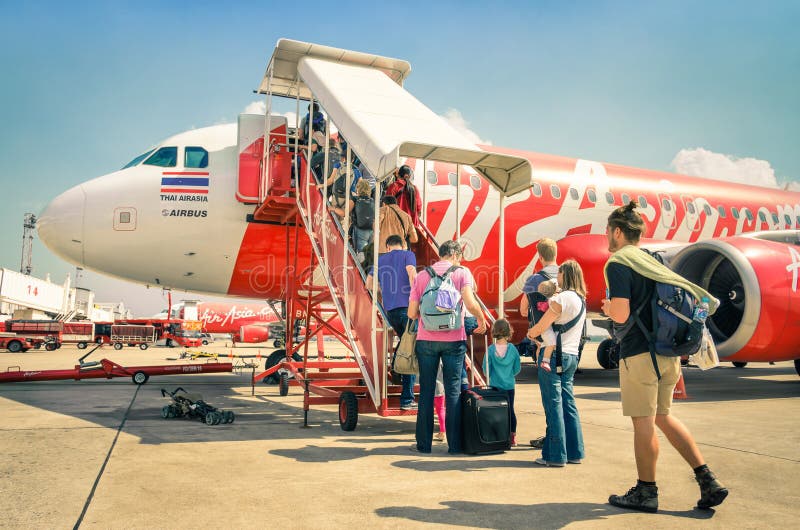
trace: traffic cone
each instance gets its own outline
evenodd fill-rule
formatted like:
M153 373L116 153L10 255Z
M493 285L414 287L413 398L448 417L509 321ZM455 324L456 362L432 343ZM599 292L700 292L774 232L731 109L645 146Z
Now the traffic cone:
M680 377L673 391L673 399L681 399L679 400L689 399L689 396L686 390L683 374L682 371Z
M231 359L233 359L234 356L232 350L231 350L228 357Z
M259 349L257 352L256 358L260 361L262 357Z

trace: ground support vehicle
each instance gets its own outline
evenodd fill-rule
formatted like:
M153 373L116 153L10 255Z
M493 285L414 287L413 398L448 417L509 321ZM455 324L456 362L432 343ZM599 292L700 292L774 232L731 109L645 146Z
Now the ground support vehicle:
M35 342L28 338L8 333L0 334L0 349L6 349L12 353L25 352L32 348L37 347Z
M130 346L139 346L140 349L145 350L151 345L155 343L156 337L155 327L148 325L132 325L127 324L123 325L112 325L111 330L110 341L113 345L114 349L119 350L126 344Z
M202 364L135 366L125 367L108 359L103 359L99 361L77 364L73 369L57 370L24 371L17 367L10 367L4 372L0 372L0 383L61 380L74 379L74 380L125 377L130 377L134 383L140 385L146 383L150 376L232 372L233 368L231 363L210 362Z
M152 326L155 330L155 340L159 341L163 340L166 346L171 347L179 346L186 347L199 347L203 344L200 334L202 323L198 321L187 321L172 319L127 319L118 321L117 320L116 325L127 325Z
M225 424L234 422L235 416L233 411L224 410L218 409L210 405L203 400L201 395L186 392L181 386L172 392L170 392L162 388L161 393L163 397L169 397L171 403L162 407L161 414L163 419L174 418L183 418L198 419L208 425L216 425L221 423Z
M60 348L63 341L63 322L48 320L7 320L5 323L5 331L11 333L26 337L30 340L36 340L35 344L41 345L44 344L46 349L50 351Z

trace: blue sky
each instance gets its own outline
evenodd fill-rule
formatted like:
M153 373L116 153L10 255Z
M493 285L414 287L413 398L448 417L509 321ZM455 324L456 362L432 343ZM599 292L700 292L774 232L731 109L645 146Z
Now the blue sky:
M23 213L40 211L51 198L77 183L117 169L158 140L185 129L232 121L251 101L276 40L285 37L407 59L413 66L406 88L440 115L454 108L480 137L498 145L670 171L672 161L681 150L699 148L727 157L758 159L778 183L800 180L800 41L795 37L800 3L774 1L558 2L312 2L309 10L290 2L81 2L0 2L0 117L0 180L6 189L0 215L0 266L19 269ZM159 293L86 275L81 285L95 287L103 300L123 299L141 313L163 305ZM34 248L34 273L42 278L47 272L60 281L73 269L37 242Z

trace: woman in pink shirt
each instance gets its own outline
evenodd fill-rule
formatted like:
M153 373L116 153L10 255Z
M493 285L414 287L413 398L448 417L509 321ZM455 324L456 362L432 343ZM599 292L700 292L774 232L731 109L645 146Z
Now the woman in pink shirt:
M479 320L475 333L485 333L486 323L481 308L474 295L474 280L469 270L461 265L462 249L457 241L446 241L439 248L440 260L430 267L437 276L449 275L458 298L457 302L459 319L451 329L425 329L425 319L421 319L417 335L416 352L419 363L419 377L420 391L416 429L416 442L410 449L415 452L431 453L433 433L433 407L437 373L441 361L447 413L446 418L446 430L449 454L461 454L461 418L459 402L461 389L461 375L466 349L466 335L463 323L463 305ZM420 316L420 305L431 278L429 270L421 270L412 285L407 317L414 320Z

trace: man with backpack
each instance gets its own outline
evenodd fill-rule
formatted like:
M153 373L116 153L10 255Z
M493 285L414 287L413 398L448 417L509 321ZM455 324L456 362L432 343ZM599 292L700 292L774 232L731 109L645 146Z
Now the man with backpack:
M529 322L529 328L533 326L538 320L532 310L540 300L539 298L538 287L541 282L549 280L554 282L557 278L558 271L557 256L557 246L555 241L549 238L541 238L537 244L537 250L542 268L527 278L523 287L523 295L520 304L520 315L526 315Z
M313 102L313 118L312 115L312 105L308 104L308 112L301 121L300 127L298 133L300 144L305 145L312 132L321 132L324 136L325 128L325 117L321 112L318 102ZM309 122L311 122L311 131L309 131Z
M327 186L331 194L333 209L341 219L344 215L344 210L346 202L352 198L356 193L356 187L360 178L360 173L352 167L352 164L347 165L347 155L346 148L339 153L340 161L335 165L328 179L324 182L316 185L317 189L322 189ZM347 183L348 177L350 180L350 187L348 191Z
M364 179L360 179L356 187L356 195L351 201L350 209L353 223L353 242L354 248L357 253L361 253L366 245L371 241L373 236L374 208L374 201L369 183Z
M417 275L416 266L416 258L413 252L403 249L403 241L398 235L390 235L385 241L388 252L379 256L377 272L372 267L368 272L366 285L368 290L372 290L373 278L377 275L383 307L385 311L389 322L398 338L401 339L406 329L408 318L409 297L412 284ZM417 408L413 392L416 376L403 374L401 378L402 389L400 399L400 410L412 410Z
M431 453L433 434L433 403L438 370L441 360L446 406L446 435L450 454L462 453L461 436L461 373L467 347L464 325L464 306L479 320L475 333L485 333L486 321L480 306L474 295L474 280L469 269L460 265L462 257L462 250L459 242L450 240L443 243L439 249L440 261L419 272L412 286L408 310L408 319L419 319L416 347L416 352L419 363L420 394L416 427L416 442L410 449L416 453Z
M672 290L673 297L684 297L683 289L698 299L708 297L710 304L709 311L713 314L719 302L703 290L678 276L637 246L644 229L644 222L636 209L636 203L632 202L617 209L608 217L607 236L611 256L605 270L608 289L607 299L603 299L603 311L614 323L615 335L620 347L619 375L623 414L631 417L634 430L634 446L638 477L637 484L624 495L610 495L609 503L619 507L655 513L658 508L658 491L655 480L659 447L655 427L659 428L670 442L693 469L702 494L696 506L705 510L722 503L729 493L709 469L689 430L670 413L673 390L681 374L680 355L664 349L662 337L668 330L657 329L662 314L676 318L674 329L682 326L684 335L667 337L673 345L696 340L696 326L678 309L667 310L658 295L662 285ZM678 321L689 320L687 325L677 326Z

